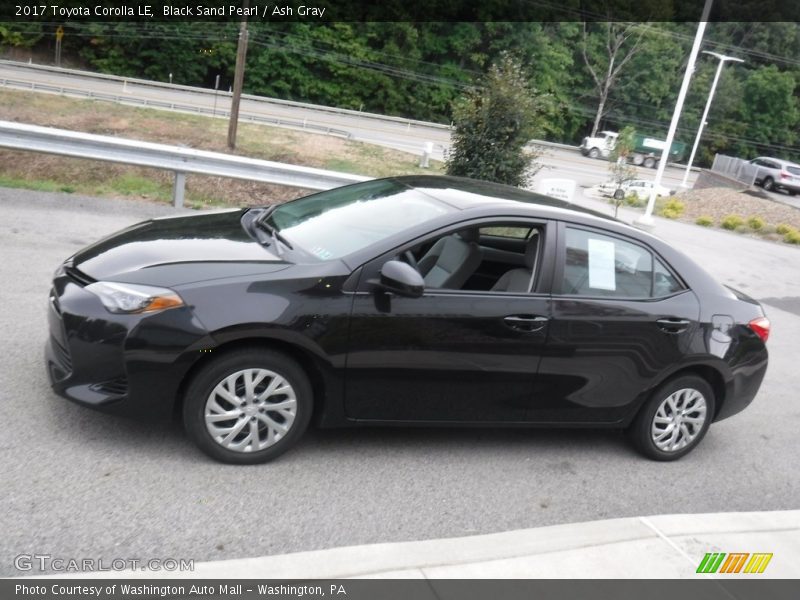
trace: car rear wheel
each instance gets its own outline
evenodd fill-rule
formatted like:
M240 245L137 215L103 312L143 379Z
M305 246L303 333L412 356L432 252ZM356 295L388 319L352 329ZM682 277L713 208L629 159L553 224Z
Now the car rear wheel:
M621 189L616 189L613 194L613 198L617 200L622 200L625 196L625 192Z
M640 411L628 432L633 443L640 452L651 459L662 461L669 461L678 459L690 452L698 445L707 432L714 414L715 400L713 390L706 380L696 375L684 375L667 382L658 389Z
M653 157L648 157L644 159L643 166L646 168L654 168L656 165L656 161Z
M770 177L766 177L763 181L762 185L763 189L767 190L768 191L772 191L774 188L774 180Z
M311 386L303 370L295 361L280 353L264 349L246 349L223 355L198 373L187 388L183 408L183 420L188 435L206 454L219 461L235 464L253 464L262 463L277 457L295 444L308 426L313 406Z
M589 151L588 156L591 158L595 159L599 157L600 153L598 149L596 148L591 148Z

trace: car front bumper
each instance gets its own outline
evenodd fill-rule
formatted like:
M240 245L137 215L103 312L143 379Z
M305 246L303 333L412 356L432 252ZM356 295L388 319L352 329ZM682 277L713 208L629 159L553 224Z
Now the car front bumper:
M48 375L55 392L72 401L101 411L140 418L159 420L171 417L181 383L201 351L210 347L212 343L207 333L188 307L173 308L156 313L121 315L109 313L97 297L84 289L83 285L65 274L56 275L49 299L48 314L49 334L45 349L45 358Z

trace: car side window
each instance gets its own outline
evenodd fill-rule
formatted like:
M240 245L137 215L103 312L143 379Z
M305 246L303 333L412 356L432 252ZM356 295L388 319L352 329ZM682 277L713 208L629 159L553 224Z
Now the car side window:
M659 259L655 259L654 266L653 293L653 297L664 297L680 291L685 288L681 283L667 268Z
M651 251L639 245L614 237L582 229L566 227L566 253L561 290L561 294L600 297L615 297L635 299L646 299L665 296L680 290L682 286L661 261L654 257Z

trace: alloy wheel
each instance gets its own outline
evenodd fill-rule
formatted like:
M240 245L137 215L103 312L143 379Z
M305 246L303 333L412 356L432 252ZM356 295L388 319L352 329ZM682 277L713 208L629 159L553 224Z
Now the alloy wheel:
M684 388L670 394L659 406L654 415L651 426L651 438L656 447L663 452L675 452L684 448L693 442L702 431L707 418L708 408L705 398L701 392L692 388Z
M281 375L271 370L260 368L252 368L237 371L225 377L213 389L206 400L204 412L205 425L213 440L222 447L235 452L256 452L273 446L287 434L294 423L297 412L297 397L292 385Z

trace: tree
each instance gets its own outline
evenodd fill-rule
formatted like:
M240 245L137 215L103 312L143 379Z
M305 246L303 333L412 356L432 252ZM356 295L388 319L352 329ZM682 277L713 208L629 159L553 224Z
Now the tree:
M609 96L623 69L637 53L640 49L644 28L637 24L626 24L609 22L595 24L599 29L591 32L587 23L583 22L583 35L581 45L581 54L592 79L598 103L590 137L596 136L601 121L605 113Z
M611 172L612 180L616 187L613 196L615 208L614 217L617 218L617 212L625 197L624 191L622 187L625 183L636 178L636 170L628 163L628 158L634 147L635 130L630 126L626 126L620 131L614 147L609 157L610 158L609 171Z
M525 150L526 144L541 131L541 110L536 93L530 86L519 61L505 53L497 63L490 67L480 86L471 90L453 108L454 127L452 148L446 162L448 174L469 177L523 187L538 169L536 163L537 153Z

